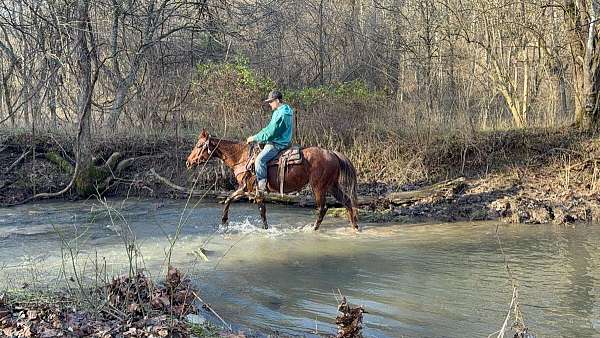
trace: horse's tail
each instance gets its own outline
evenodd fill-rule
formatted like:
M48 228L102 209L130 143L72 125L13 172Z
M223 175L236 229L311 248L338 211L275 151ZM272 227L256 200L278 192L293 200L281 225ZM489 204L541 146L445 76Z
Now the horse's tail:
M340 168L339 184L346 194L350 198L353 208L357 207L357 175L356 170L351 161L344 155L338 152L334 151L333 153L338 157Z

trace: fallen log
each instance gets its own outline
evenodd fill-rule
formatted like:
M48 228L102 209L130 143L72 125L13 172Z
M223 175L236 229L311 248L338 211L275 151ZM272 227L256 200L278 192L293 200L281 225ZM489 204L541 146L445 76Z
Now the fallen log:
M203 190L191 190L173 183L168 179L160 175L153 168L149 170L149 174L155 178L161 183L178 192L195 197L204 197L216 199L222 201L228 198L231 193L225 191ZM282 195L274 193L264 193L264 200L269 203L282 204L306 206L314 205L314 202L311 197L307 196L291 195ZM248 200L253 197L253 194L246 194L248 195L243 197L239 200Z
M178 185L172 182L168 179L160 175L156 172L154 168L151 168L149 171L150 175L157 179L161 183L178 192L184 193L186 195L190 195L194 197L222 198L226 198L230 195L223 192L218 192L211 190L190 190L184 187Z
M31 151L31 149L26 150L28 151L23 152L21 156L8 167L4 172L6 174L10 172L23 161L26 157Z
M419 190L395 192L390 193L382 197L382 200L387 201L392 204L397 205L410 204L433 195L444 193L454 194L459 193L467 187L464 176L456 179L437 183Z
M359 196L357 202L358 206L374 205L380 203L387 203L396 205L411 204L434 194L453 192L458 192L465 187L465 178L459 178L459 179L438 183L420 190L397 192L390 193L379 197L369 196ZM203 190L193 190L180 186L172 182L168 179L160 175L153 168L149 170L149 174L163 184L176 191L189 196L213 198L221 201L229 198L230 192L225 191ZM282 195L278 193L265 193L264 198L265 202L278 204L295 205L306 207L314 207L315 203L312 195ZM327 205L334 207L344 206L332 197L328 195L327 200ZM248 200L253 198L253 194L249 193L239 200Z

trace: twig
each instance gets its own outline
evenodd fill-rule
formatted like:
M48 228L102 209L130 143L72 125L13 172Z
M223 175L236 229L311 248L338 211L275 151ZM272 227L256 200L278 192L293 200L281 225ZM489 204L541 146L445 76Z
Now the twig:
M498 333L497 338L503 338L507 327L510 316L513 310L513 306L517 298L517 288L513 286L513 294L512 298L507 315L506 314L505 320L501 329L489 335L488 338L493 336L496 332Z
M335 299L337 304L339 304L341 302L338 298L335 292L336 291L332 289L332 293ZM339 288L338 291L339 293Z
M222 196L226 196L222 193L216 193L212 191L190 190L176 184L172 182L166 178L160 175L156 172L154 168L151 168L148 172L162 183L175 190L181 192L197 197L210 196L217 197Z
M49 134L50 137L50 139L51 137L55 144L56 143L61 150L63 154L63 158L64 157L70 161L70 162L74 163L76 161L70 157L60 142L57 141L53 134Z
M250 233L247 233L247 234L241 237L235 242L225 251L223 255L215 265L216 266L212 269L216 270L218 266L219 266L221 262L234 247L238 244L244 239L250 235Z
M11 166L7 168L4 172L6 174L10 172L12 170L21 162L22 162L31 151L31 149L30 147L27 151L23 152L23 153L17 160L13 162Z
M197 292L192 291L192 292L196 299L197 299L204 304L202 305L205 307L212 313L225 325L227 329L231 332L233 331L231 326L215 311L211 308L209 304L203 301L196 293Z
M518 286L508 262L508 259L504 251L501 240L499 234L499 226L496 227L496 235L500 250L504 260L505 265L511 284L513 288L513 294L510 305L509 311L501 329L498 334L497 338L503 338L506 328L511 312L513 312L515 317L515 325L520 326L526 328L522 315L519 309L518 292ZM494 335L496 333L492 333L490 336Z

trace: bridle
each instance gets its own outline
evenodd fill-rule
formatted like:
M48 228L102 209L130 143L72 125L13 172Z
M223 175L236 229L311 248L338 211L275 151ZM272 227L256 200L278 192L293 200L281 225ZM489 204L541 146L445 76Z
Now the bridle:
M210 150L210 144L211 138L209 135L205 141L204 141L202 145L200 145L200 141L199 140L195 147L196 148L201 148L201 150L200 154L201 154L205 151L203 150L207 150L209 157L209 159L215 149Z

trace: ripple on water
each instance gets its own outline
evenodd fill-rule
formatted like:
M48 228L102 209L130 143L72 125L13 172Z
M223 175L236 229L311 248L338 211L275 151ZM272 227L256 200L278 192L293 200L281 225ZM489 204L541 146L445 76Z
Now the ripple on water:
M433 337L486 336L500 327L512 294L504 259L500 252L496 235L496 223L410 225L404 224L367 224L361 234L355 234L344 219L327 218L318 233L311 229L316 214L309 210L269 205L270 228L265 230L259 217L254 205L238 204L233 208L229 227L218 226L221 205L205 203L187 210L190 216L183 228L173 256L173 264L191 270L206 300L230 322L266 329L278 329L289 334L304 335L318 330L327 334L335 333L336 301L332 291L339 289L352 303L364 305L369 313L365 315L365 335L374 337L421 336ZM599 336L600 258L600 226L589 226L570 229L550 226L500 226L498 230L512 273L520 288L520 302L526 322L538 336ZM0 264L15 261L31 261L56 274L60 267L60 237L48 235L58 223L69 239L85 239L78 248L82 253L103 257L119 271L118 263L126 260L117 229L105 226L111 222L101 211L85 202L79 203L47 203L0 210ZM114 206L120 210L138 239L146 264L160 265L163 261L167 235L174 233L184 209L184 202L128 201L115 201ZM210 262L197 263L192 253L200 247L205 250Z

